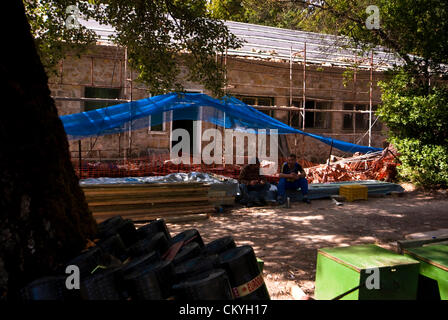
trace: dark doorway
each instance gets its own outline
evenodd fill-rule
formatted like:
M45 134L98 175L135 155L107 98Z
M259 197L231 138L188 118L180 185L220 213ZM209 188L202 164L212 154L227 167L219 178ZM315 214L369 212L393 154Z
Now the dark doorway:
M194 118L198 120L199 120L197 116L197 110L194 110L188 109L186 110L174 110L173 112L172 131L177 130L175 129L181 128L188 131L190 139L190 155L193 155L194 151L194 145L193 143L195 138L193 130L193 120L175 120L181 118L186 118L187 116L186 112L188 112L188 117L190 118ZM171 147L172 147L181 141L171 141Z
M192 153L193 149L193 137L194 139L193 130L193 121L191 120L175 120L174 122L173 120L172 131L173 131L179 128L181 128L187 130L189 134L190 138L190 154ZM171 147L172 147L181 141L172 141L171 143Z

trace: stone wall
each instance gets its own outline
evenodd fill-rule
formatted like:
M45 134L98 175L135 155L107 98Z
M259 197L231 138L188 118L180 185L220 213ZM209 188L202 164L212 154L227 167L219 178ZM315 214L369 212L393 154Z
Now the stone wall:
M231 88L228 93L236 95L274 98L274 104L278 106L290 106L290 72L289 63L272 62L233 58L228 60L228 77ZM306 66L306 101L311 100L328 103L331 110L343 110L346 103L369 105L370 70L356 71L356 81L348 81L344 84L343 72L347 69L332 67ZM325 129L305 128L306 132L314 133L319 135L330 136L336 139L368 146L368 135L365 130L347 130L343 128L344 112L330 112L330 127ZM330 146L311 138L299 135L286 135L290 150L306 160L314 162L322 162L329 158ZM292 102L303 102L303 65L297 62L293 64L292 73ZM380 72L373 72L373 89L372 100L374 105L380 103L381 94L377 82L385 77ZM372 130L371 145L375 147L382 147L384 139L384 130ZM279 120L288 123L288 112L275 110L273 116ZM342 156L347 154L336 149L332 149L332 154ZM298 128L302 130L302 122Z
M60 74L52 77L49 81L53 96L64 97L84 97L85 87L96 87L121 89L121 98L137 100L148 96L148 90L145 86L134 81L125 83L124 50L113 46L95 46L80 58L73 56L67 57L61 65ZM262 61L228 57L227 62L228 94L258 97L272 97L276 106L289 106L290 98L290 74L289 63ZM163 131L151 131L146 128L139 130L125 133L82 139L82 158L119 159L130 153L133 158L156 153L168 153L170 148L171 123L166 122ZM369 104L370 71L366 70L357 72L356 81L349 81L345 87L342 75L344 68L307 66L306 73L306 100L326 101L332 110L342 110L345 103L356 103ZM301 157L313 162L323 162L329 157L330 147L314 139L298 135L288 135L287 139L290 151L296 153ZM330 112L330 126L325 129L305 128L305 131L322 135L330 136L336 139L368 145L368 137L365 130L343 130L344 113L338 112ZM298 62L293 65L292 96L294 103L303 101L303 65ZM84 111L84 102L56 100L56 105L60 115L70 114ZM380 102L380 90L375 83L384 76L380 73L374 72L373 99L375 105ZM372 131L372 146L381 147L384 140L382 131ZM187 90L211 94L200 85L184 82ZM288 111L273 111L274 117L288 124ZM73 158L78 156L78 141L71 141L70 146ZM215 126L203 121L202 131ZM128 78L136 79L136 73L128 69ZM333 149L332 155L344 155L340 151ZM302 129L300 122L294 125ZM202 142L203 147L209 142ZM132 146L129 151L129 140Z

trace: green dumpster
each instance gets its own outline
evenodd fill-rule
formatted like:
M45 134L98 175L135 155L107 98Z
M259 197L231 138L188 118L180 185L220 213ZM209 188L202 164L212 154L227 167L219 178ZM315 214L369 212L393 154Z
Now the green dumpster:
M400 255L375 245L369 244L344 247L318 249L315 288L315 299L322 300L342 299L347 300L389 300L393 299L408 300L416 299L419 269L419 262L411 258Z
M437 245L431 245L414 248L408 248L403 250L405 255L420 261L420 275L418 291L418 299L437 299L448 300L448 245L444 244L439 244Z

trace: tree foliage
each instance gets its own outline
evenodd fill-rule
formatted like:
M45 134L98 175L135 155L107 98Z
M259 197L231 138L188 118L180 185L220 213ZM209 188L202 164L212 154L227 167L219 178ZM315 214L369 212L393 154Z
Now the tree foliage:
M373 3L369 0L322 0L318 1L310 0L293 0L289 1L265 0L262 6L255 0L240 0L243 9L235 13L230 12L228 20L237 19L241 16L245 17L244 22L263 24L285 28L302 30L346 36L352 40L352 45L362 48L367 51L377 46L386 47L403 59L405 69L414 75L423 76L417 80L422 84L429 79L430 74L444 75L447 70L441 68L441 63L448 63L448 2L441 0L416 0L412 1L398 0L378 0ZM366 11L367 7L373 4L379 8L380 29L368 29L365 24L371 13ZM229 0L212 0L214 7L224 6Z
M243 0L214 0L209 3L208 8L211 14L215 19L228 20L240 22L247 22L247 18L245 16L247 9L243 4Z
M66 24L68 16L67 9L70 5L73 5L73 1L61 0L41 0L37 1L31 0L24 0L24 4L26 16L31 28L31 32L41 61L47 73L58 73L57 67L60 60L70 53L78 56L88 48L88 46L94 44L96 39L95 33L81 25L77 28L67 28ZM79 5L82 9L86 7L86 3L81 2Z
M389 140L398 150L402 164L399 168L399 172L403 178L424 185L437 185L448 186L448 88L444 85L436 85L430 89L429 94L426 88L414 86L415 80L408 73L400 72L389 82L380 84L383 91L382 98L383 102L378 111L378 115L387 125L389 129Z
M380 15L380 29L367 29L365 22L368 16L366 8L369 3L362 1L328 0L312 7L314 12L304 25L312 29L318 26L323 30L333 30L336 34L348 36L354 45L367 50L379 46L387 48L402 59L402 64L395 67L389 81L381 84L382 94L382 103L377 114L382 122L389 128L388 139L398 150L402 164L399 168L399 172L402 177L418 184L448 186L448 90L445 81L448 75L448 2L436 0L395 1L385 0L376 1Z
M90 3L76 2L83 19L94 19L102 24L110 25L116 29L116 35L113 40L118 45L127 48L130 65L138 72L138 80L148 85L152 94L158 94L175 89L182 91L181 66L187 67L187 75L185 80L198 82L217 95L221 94L224 83L224 68L216 62L216 54L224 52L226 48L237 48L241 42L230 33L221 21L212 19L207 10L205 0L158 0L154 1L146 0L113 1L91 0ZM52 67L71 50L78 49L78 53L94 42L92 32L82 27L78 29L68 29L64 27L68 15L65 10L73 2L61 0L43 0L37 3L26 2L28 19L33 21L32 28L39 50L40 55L47 67Z
M448 2L438 0L423 0L407 1L397 0L393 1L387 0L379 0L374 3L379 8L379 29L370 29L366 27L366 21L370 14L365 9L372 3L368 1L327 0L329 1L322 1L323 5L317 5L307 8L309 19L302 20L301 27L315 31L326 32L332 31L337 34L347 36L352 39L353 43L368 50L376 46L382 46L389 49L403 59L404 63L401 67L407 72L417 77L417 85L427 85L430 75L445 75L447 70L440 65L448 62Z
M213 17L219 19L258 24L291 29L297 29L301 18L303 18L298 12L302 6L292 1L284 1L266 0L261 3L259 0L212 0L209 6L209 9Z
M390 82L381 83L382 95L382 103L377 114L388 128L389 141L393 143L401 155L402 164L399 169L402 177L421 184L429 185L433 184L448 185L448 89L441 82L448 79L448 2L441 0L378 0L373 3L367 0L294 0L288 1L266 0L263 6L257 6L253 0L241 0L243 10L239 9L238 16L244 15L247 22L346 36L350 45L366 52L380 45L401 58L401 62L393 68ZM372 12L365 9L373 4L379 8L379 28L367 28L366 22ZM345 82L352 77L352 70L348 70L343 74ZM225 0L214 0L215 5Z

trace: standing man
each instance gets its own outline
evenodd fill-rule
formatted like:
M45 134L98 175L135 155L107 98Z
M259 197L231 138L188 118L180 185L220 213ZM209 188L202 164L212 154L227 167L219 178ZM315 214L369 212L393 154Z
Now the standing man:
M281 172L279 174L280 179L278 185L278 200L279 204L284 204L285 200L286 189L296 190L300 187L303 197L303 202L310 204L310 201L307 196L308 190L308 183L306 178L306 174L301 165L297 163L295 154L290 154L286 162L282 166Z
M266 193L269 189L270 186L265 176L260 175L260 163L257 157L255 160L255 164L248 164L244 166L240 173L239 177L240 189L242 193L242 198L241 202L249 207L256 205L266 205L265 197Z

